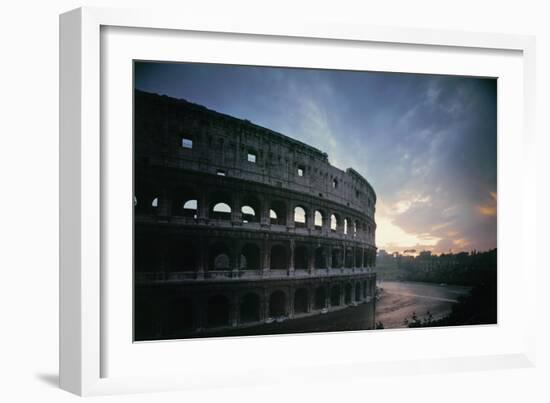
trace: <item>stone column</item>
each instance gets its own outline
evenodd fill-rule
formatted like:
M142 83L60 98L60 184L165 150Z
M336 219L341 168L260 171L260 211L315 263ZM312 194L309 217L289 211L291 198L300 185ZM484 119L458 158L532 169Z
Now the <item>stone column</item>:
M289 259L288 270L287 274L290 276L294 274L295 269L294 264L294 256L295 242L294 238L289 241Z
M308 291L308 301L307 312L309 313L313 311L314 306L314 302L316 287L314 286L310 286L312 287L307 287Z
M289 203L288 205L287 203L287 215L286 224L288 229L293 229L295 228L294 217L294 207L293 203Z
M197 208L198 222L203 224L208 223L209 219L209 205L210 201L207 192L203 193L202 193L198 196L197 205L198 203Z
M231 296L230 303L230 320L231 326L235 327L238 326L239 320L239 316L240 312L239 307L239 297L237 293L235 293Z
M311 232L315 231L315 209L308 205L308 209L306 213L306 226L310 233Z
M325 285L325 306L328 310L331 306L331 290L330 283L329 283Z
M308 272L312 275L315 271L315 246L311 244L307 245L308 251Z
M294 307L295 289L292 287L290 287L289 292L287 296L286 304L287 314L289 318L293 318L294 316Z
M264 299L263 297L264 303L264 320L268 318L269 318L269 292L267 288L265 288L264 291Z
M232 225L238 225L238 226L242 225L242 221L241 204L240 195L234 195L231 204L231 221Z
M269 241L267 235L266 235L263 242L263 272L265 273L269 271L270 269L270 248Z
M260 201L261 205L260 218L260 223L261 227L268 227L270 224L270 218L269 214L270 208L268 201L266 198L261 198Z
M346 284L344 283L343 282L340 286L340 306L344 306L345 304L345 298Z
M332 268L332 245L328 245L327 248L327 254L326 261L327 269L329 272Z
M162 216L167 217L171 216L172 204L172 200L168 191L166 188L162 188L158 197L159 197L158 202L158 212L159 216Z
M208 254L207 247L205 239L201 236L199 239L198 254L198 259L196 271L196 275L198 279L203 279L207 268L208 262Z

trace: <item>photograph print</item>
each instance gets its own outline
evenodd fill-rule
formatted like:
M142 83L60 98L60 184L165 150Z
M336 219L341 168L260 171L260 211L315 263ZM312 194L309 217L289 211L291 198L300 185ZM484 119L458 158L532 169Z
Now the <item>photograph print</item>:
M152 61L134 61L133 125L134 129L133 189L134 341L282 334L497 324L497 79L483 77Z

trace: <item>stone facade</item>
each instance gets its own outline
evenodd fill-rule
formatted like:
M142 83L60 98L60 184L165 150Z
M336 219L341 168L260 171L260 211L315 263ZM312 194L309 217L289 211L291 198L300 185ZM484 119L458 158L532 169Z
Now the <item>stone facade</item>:
M375 192L367 181L351 168L344 171L330 165L326 154L308 145L249 122L218 113L186 101L135 91L135 198L135 339L188 337L234 327L253 326L276 319L289 319L317 314L365 303L374 305L375 279Z

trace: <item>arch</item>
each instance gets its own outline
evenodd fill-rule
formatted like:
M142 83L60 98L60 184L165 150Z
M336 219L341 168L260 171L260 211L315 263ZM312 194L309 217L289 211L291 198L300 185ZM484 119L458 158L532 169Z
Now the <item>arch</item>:
M164 328L167 333L176 333L182 331L188 331L193 329L195 320L193 310L193 305L192 300L186 297L178 298L169 301L166 307L166 314L164 320Z
M198 215L197 216L198 210L198 203L197 199L188 199L183 202L182 209L183 214L182 215L186 217L192 217L196 219Z
M359 282L357 282L355 286L355 301L360 301L361 299L361 283Z
M158 208L159 204L159 198L160 197L156 196L152 199L151 203L151 207L154 209Z
M362 253L361 249L357 248L355 250L355 265L354 267L360 268L361 266L361 261Z
M344 220L344 226L343 230L344 234L348 234L349 225L349 221L346 217Z
M196 247L192 241L188 240L184 240L173 244L171 248L171 253L168 255L171 257L170 268L169 266L170 271L178 272L181 271L194 271L196 267L197 260Z
M307 247L304 245L297 245L294 250L294 268L297 269L307 269L308 267L309 258L308 251Z
M341 248L337 247L332 249L332 267L335 268L341 268L342 266L342 252Z
M286 206L284 202L280 201L275 201L271 203L270 214L270 223L273 225L286 225Z
M307 313L308 311L308 296L309 298L308 292L306 288L300 288L295 291L294 296L294 313L296 314L303 313Z
M286 270L288 267L287 249L281 244L276 244L271 247L270 256L270 268L273 270Z
M330 298L331 307L332 306L339 306L340 304L340 285L336 284L331 287Z
M244 223L253 222L260 222L260 216L261 206L260 202L258 198L253 196L248 196L243 199L241 206L242 220Z
M229 300L226 296L222 295L216 295L209 298L207 304L207 326L212 327L224 326L229 324Z
M260 320L260 297L256 293L250 292L245 294L241 300L240 309L240 322L245 323L256 322Z
M273 292L270 296L269 301L269 316L274 318L284 316L286 316L287 312L286 305L286 296L284 292L279 290Z
M223 242L216 242L209 248L210 250L209 257L210 255L209 264L209 270L214 270L218 271L223 270L230 270L232 267L232 255L231 250L227 243Z
M330 227L331 231L336 232L338 228L338 219L337 215L333 214L332 214L330 218Z
M194 217L198 212L198 195L193 189L189 188L178 188L173 192L172 201L172 214L178 216Z
M354 220L353 223L353 236L356 237L357 237L359 228L359 224L357 220Z
M305 208L301 206L296 206L294 209L294 222L296 227L299 228L305 228L307 225L307 212Z
M224 220L230 220L232 211L232 198L230 193L224 192L214 192L210 197L211 202L209 212L210 218Z
M351 304L352 300L352 285L349 283L348 282L345 286L345 292L344 296L345 304Z
M363 282L363 298L366 298L367 296L367 282L365 279Z
M322 309L326 308L326 293L325 286L321 285L322 286L318 286L315 290L314 301L314 305L315 309Z
M315 249L315 268L321 269L325 269L327 266L325 250L324 246L320 246Z
M348 247L347 247L345 251L345 259L344 266L345 268L349 268L353 267L353 255L352 248Z
M324 216L322 212L318 210L316 210L314 214L314 221L315 229L322 229L323 224Z
M239 269L246 270L259 270L261 264L260 253L260 249L258 245L252 243L248 243L243 246L241 250L240 261Z
M369 267L369 254L367 250L363 250L363 267Z

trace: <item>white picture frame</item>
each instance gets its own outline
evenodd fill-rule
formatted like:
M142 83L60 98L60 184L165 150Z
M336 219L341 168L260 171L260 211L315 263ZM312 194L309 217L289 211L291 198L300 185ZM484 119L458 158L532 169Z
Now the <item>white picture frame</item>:
M113 329L111 318L121 314L112 308L110 294L119 282L105 283L110 274L105 272L104 220L110 219L102 212L108 188L107 180L113 172L108 171L106 148L113 145L101 135L109 129L105 124L104 94L110 91L111 82L102 80L105 42L102 33L114 26L125 35L133 35L131 30L143 29L172 34L170 40L178 40L177 33L192 32L195 37L215 33L218 39L235 35L250 37L257 41L323 41L335 49L346 44L375 44L380 47L396 46L397 55L409 45L419 51L468 51L482 57L486 54L514 53L509 81L519 98L498 106L511 113L519 133L510 133L503 144L501 133L507 128L499 126L499 147L505 150L504 159L509 160L518 149L524 155L519 170L513 174L507 172L502 181L499 165L499 246L510 244L513 236L522 238L514 252L499 250L499 274L501 263L508 274L514 262L520 262L521 276L517 290L522 296L522 307L527 312L535 312L535 288L536 266L533 255L527 253L529 234L535 233L536 217L534 180L534 159L529 157L534 150L533 111L535 82L534 39L529 36L357 26L311 20L289 21L250 20L235 18L223 20L196 18L192 15L146 10L120 10L97 8L80 8L60 16L60 384L62 388L80 395L89 395L252 384L290 380L298 374L303 378L334 380L326 369L337 368L340 375L366 376L383 373L391 374L533 366L535 361L534 319L528 317L520 323L483 328L422 330L377 334L360 332L323 336L322 343L340 345L343 339L350 346L374 340L378 343L416 343L422 339L434 341L447 338L465 339L466 347L445 353L437 350L401 357L398 348L394 356L381 357L358 353L345 361L327 354L323 360L316 360L310 347L321 340L316 335L284 336L257 338L192 341L192 350L208 349L221 360L236 360L239 354L245 358L229 376L223 367L206 381L202 376L209 370L200 366L200 356L187 355L191 358L183 364L165 362L167 370L156 375L123 367L111 371L106 362L132 358L128 355L115 358L113 351L125 350L127 354L144 354L140 359L153 360L152 356L183 348L181 344L163 342L151 347L156 353L119 349L105 328ZM276 354L284 348L293 351L294 360L276 362L275 369L284 367L285 371L277 375L257 358L267 348ZM483 342L473 348L476 338L490 340L496 336L503 340L493 351L486 351ZM512 283L508 275L499 283L499 298L510 298ZM196 376L182 375L191 363L200 368ZM256 360L263 373L249 370ZM508 229L521 232L513 234L502 232L501 222ZM510 218L502 212L517 210L517 216ZM517 199L510 195L519 186ZM263 64L258 54L251 59ZM435 62L431 72L438 72L438 66ZM124 337L121 343L132 343ZM492 66L485 71L490 76Z

